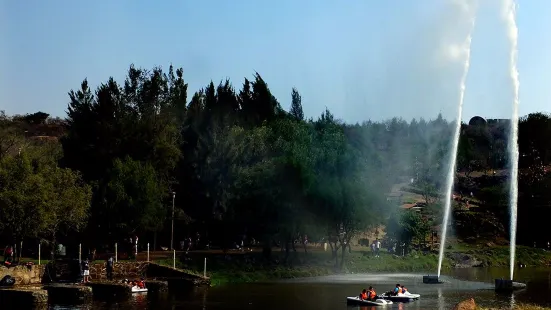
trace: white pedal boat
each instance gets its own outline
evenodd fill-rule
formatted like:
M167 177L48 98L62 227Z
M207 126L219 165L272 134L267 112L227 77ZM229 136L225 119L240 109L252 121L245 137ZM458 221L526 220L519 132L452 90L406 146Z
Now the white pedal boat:
M381 306L393 304L392 300L376 299L375 301L367 300L363 300L356 296L354 297L347 297L347 303L350 304L360 305L371 306Z
M134 293L144 293L148 291L148 289L146 288L140 288L135 286L131 288L133 294Z
M393 295L389 295L383 294L385 295L379 295L378 298L389 300L397 302L406 302L413 301L419 299L421 295L417 294L412 294L408 292L404 294Z

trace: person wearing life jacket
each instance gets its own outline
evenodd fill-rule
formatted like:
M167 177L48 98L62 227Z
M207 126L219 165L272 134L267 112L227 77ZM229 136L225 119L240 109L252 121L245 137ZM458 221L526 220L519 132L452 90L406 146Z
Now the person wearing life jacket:
M401 286L402 294L406 294L408 292L407 288L402 285Z
M401 285L400 284L396 284L396 286L393 292L393 293L395 296L402 293Z
M376 300L377 296L375 291L372 286L370 286L367 293L367 298L368 300L372 300L372 301Z
M144 289L145 287L145 283L144 278L140 278L140 279L135 281L134 284L135 287L140 289Z
M365 289L363 289L359 297L360 297L361 300L367 300L368 296L367 298L367 290Z

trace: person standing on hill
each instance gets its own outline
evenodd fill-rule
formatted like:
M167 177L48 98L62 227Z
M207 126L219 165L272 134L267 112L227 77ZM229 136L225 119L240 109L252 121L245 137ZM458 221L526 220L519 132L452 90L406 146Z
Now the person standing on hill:
M5 247L3 255L4 257L4 263L7 262L12 263L13 261L13 247L10 245L9 245Z
M89 281L90 276L89 263L88 259L86 259L82 261L83 279L83 283L88 283Z
M109 280L113 280L113 276L114 262L113 256L109 256L106 263L106 271L107 279Z
M381 245L381 241L380 243L379 239L376 239L375 244L375 256L378 257L379 257Z

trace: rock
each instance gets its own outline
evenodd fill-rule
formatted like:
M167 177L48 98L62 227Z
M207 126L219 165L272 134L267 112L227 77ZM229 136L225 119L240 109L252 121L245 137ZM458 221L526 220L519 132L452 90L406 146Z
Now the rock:
M41 282L41 270L42 266L37 266L35 265L29 268L25 266L19 265L21 266L17 266L8 268L4 266L0 266L0 279L7 275L12 276L16 281L16 285L23 284L37 284Z
M2 305L2 309L6 308L19 309L29 309L44 308L47 304L48 299L48 295L47 291L42 289L39 287L24 287L20 288L16 288L0 289L0 305Z
M162 292L168 292L168 282L166 281L147 280L145 281L146 287L147 287L149 292L155 292L153 293Z
M483 261L477 260L474 256L466 254L456 253L452 253L454 254L450 255L450 259L454 262L454 267L457 268L464 268L479 267L483 265Z
M123 298L128 298L132 296L132 292L131 287L125 284L118 282L112 282L105 281L101 282L90 282L85 284L92 288L92 293L94 297L99 298L110 298L114 297Z
M451 310L476 310L476 304L473 298L469 298L471 299L460 302L454 306L455 307Z

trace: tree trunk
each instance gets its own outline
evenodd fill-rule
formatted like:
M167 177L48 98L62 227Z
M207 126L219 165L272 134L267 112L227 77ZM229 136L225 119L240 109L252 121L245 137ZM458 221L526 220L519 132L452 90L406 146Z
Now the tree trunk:
M344 261L346 250L346 245L341 245L342 249L341 247L341 259L340 263L339 270L342 270L344 266Z
M335 268L337 268L339 267L338 260L338 253L339 247L337 241L336 243L335 241L333 246L333 242L330 242L331 249L333 258L335 259Z
M52 247L51 256L51 261L54 262L55 262L56 243L56 236L55 232L52 232L51 247Z
M289 256L290 248L290 243L289 245L290 240L288 239L286 239L284 243L285 243L285 258L284 260L286 264L288 259Z
M268 238L264 241L263 248L263 255L266 260L270 261L271 259L271 241L273 241L269 238Z
M23 247L23 240L21 239L19 247L19 253L17 262L19 263L21 262Z

